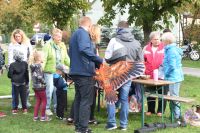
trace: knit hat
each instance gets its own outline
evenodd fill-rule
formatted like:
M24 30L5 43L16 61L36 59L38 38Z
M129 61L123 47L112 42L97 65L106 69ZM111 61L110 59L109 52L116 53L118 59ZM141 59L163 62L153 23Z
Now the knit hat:
M66 74L67 73L70 71L66 68L66 66L62 64L58 64L56 67L56 69L61 71Z
M13 59L16 61L22 61L24 58L24 54L22 52L15 50L13 52L14 57L13 55Z

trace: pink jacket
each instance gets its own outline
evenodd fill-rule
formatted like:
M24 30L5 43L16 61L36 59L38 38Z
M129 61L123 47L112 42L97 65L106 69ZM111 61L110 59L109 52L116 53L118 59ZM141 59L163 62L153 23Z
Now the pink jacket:
M153 44L149 43L144 47L143 52L144 50L144 55L145 69L145 73L146 75L150 75L151 80L153 77L153 70L158 69L161 64L163 63L164 55L164 44L161 42L159 45L157 50L156 51L154 56L153 57L152 45Z

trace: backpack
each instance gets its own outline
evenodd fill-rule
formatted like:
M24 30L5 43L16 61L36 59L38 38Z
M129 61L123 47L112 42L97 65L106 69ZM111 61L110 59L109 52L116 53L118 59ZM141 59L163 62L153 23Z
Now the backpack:
M3 52L3 50L0 46L0 68L1 70L4 64L5 66L5 56Z

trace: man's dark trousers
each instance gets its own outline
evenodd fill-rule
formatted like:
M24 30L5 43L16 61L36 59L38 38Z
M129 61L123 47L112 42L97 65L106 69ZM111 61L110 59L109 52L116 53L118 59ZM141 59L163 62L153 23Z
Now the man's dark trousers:
M81 131L85 131L88 127L88 123L90 115L90 113L91 109L90 109L93 102L94 96L95 91L94 86L95 81L94 81L93 77L83 76L72 76L72 78L75 84L75 92L74 109L74 113L75 127Z

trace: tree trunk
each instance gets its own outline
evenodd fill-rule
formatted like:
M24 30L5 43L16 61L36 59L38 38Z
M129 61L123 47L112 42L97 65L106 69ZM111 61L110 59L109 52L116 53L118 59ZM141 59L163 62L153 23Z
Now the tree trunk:
M144 44L141 45L144 46L145 46L149 40L149 36L152 31L152 26L148 25L149 24L145 24L143 25L144 39Z
M192 41L191 38L192 40L192 33L195 22L199 13L200 9L197 9L193 15L192 20L190 31L189 36L189 40Z

